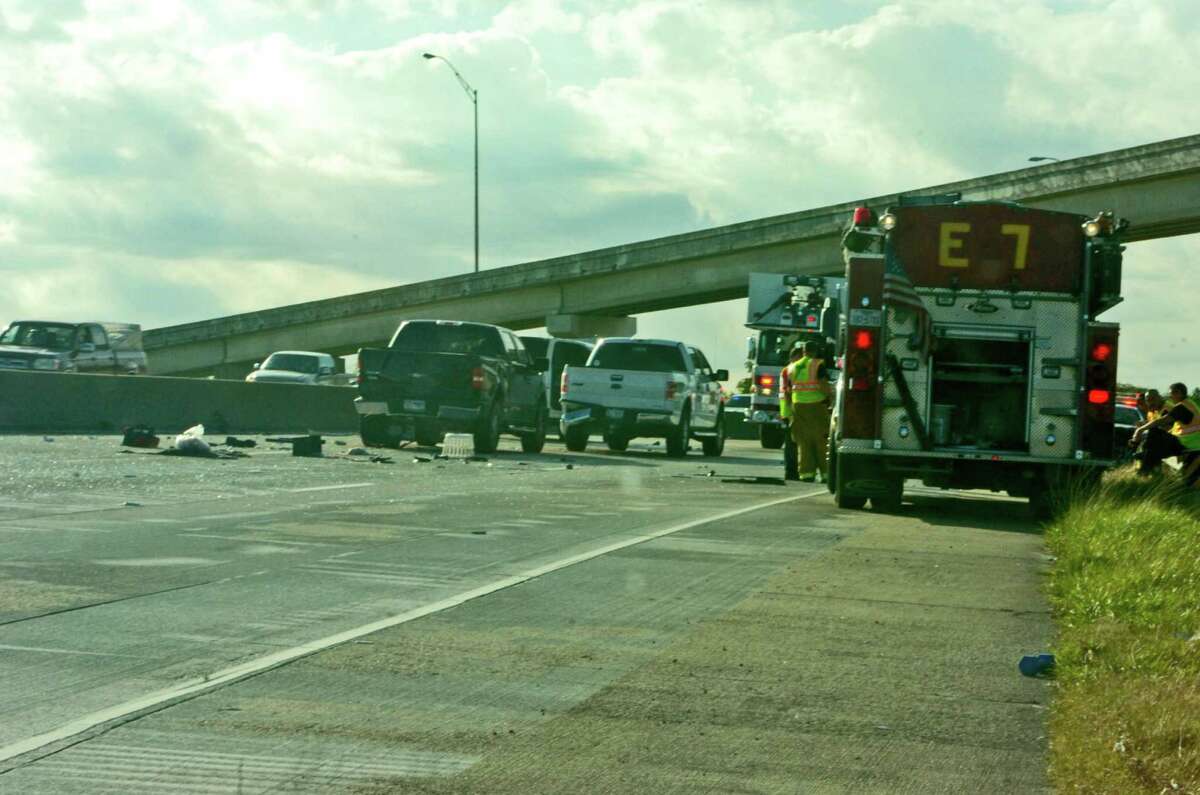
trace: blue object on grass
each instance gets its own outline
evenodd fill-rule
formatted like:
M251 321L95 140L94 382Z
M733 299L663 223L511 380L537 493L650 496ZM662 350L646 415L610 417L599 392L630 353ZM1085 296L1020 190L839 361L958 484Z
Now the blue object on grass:
M1048 672L1055 666L1055 655L1047 653L1034 655L1027 655L1022 657L1019 663L1019 669L1022 674L1029 677L1035 677Z

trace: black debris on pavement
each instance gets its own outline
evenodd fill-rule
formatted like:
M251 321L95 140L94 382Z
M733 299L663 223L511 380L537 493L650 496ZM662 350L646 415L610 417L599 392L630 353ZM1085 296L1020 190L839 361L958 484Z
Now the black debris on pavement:
M122 442L122 446L153 449L158 447L160 439L154 432L153 428L146 426L132 426L124 429Z
M227 436L224 442L224 446L244 448L251 448L257 446L257 441L250 439L242 439L232 436Z

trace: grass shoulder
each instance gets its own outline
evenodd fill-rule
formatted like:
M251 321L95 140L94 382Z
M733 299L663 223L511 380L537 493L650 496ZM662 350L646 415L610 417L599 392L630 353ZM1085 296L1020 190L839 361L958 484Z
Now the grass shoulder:
M1057 559L1050 583L1050 597L1058 625L1057 690L1051 712L1051 777L1060 793L1200 792L1200 494L1186 490L1173 474L1144 480L1128 469L1109 474L1099 486L1074 495L1064 513L1047 528L1047 544Z

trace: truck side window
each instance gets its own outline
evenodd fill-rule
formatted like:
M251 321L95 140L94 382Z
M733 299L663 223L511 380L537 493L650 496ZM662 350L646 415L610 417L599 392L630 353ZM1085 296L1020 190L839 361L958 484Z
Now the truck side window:
M90 327L86 325L82 325L77 328L76 333L75 347L77 348L85 344L93 343L93 340Z
M108 338L103 328L99 326L91 326L92 340L95 346L96 350L107 350L109 346Z
M504 340L505 352L510 360L517 363L528 363L528 359L525 351L522 345L512 333L505 331L500 333Z

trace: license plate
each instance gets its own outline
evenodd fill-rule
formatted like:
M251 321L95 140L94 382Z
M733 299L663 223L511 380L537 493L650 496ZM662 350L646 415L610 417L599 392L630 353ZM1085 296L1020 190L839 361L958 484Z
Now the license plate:
M424 400L403 400L403 407L405 411L421 412L425 411L426 405Z
M606 414L609 419L623 419L625 415L625 411L621 409L608 409Z
M591 408L585 408L567 412L562 416L565 422L569 423L586 419L590 417L591 413Z

